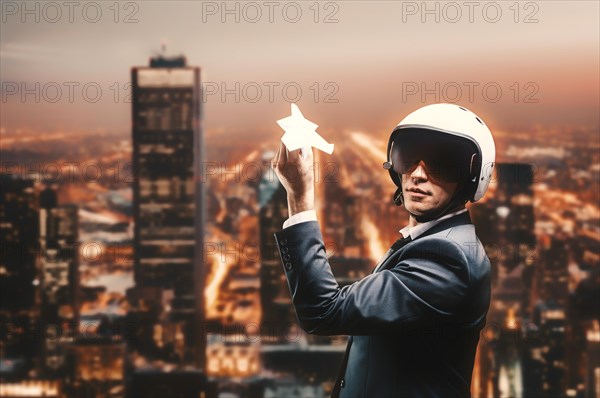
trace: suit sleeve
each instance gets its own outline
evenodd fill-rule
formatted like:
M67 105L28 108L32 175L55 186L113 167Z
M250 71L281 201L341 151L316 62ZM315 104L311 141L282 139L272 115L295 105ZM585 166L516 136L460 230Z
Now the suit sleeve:
M275 233L275 237L284 267L290 291L300 326L308 333L319 335L332 335L341 334L364 335L395 332L410 324L436 319L455 320L458 316L461 304L467 295L469 284L468 260L456 241L436 237L423 237L406 245L393 268L368 275L355 283L340 288L332 272L326 256L324 241L317 221L308 221Z

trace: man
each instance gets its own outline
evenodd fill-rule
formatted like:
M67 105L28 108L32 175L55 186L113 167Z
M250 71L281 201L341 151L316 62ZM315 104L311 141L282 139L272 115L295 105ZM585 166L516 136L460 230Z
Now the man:
M476 349L490 303L490 264L465 207L466 202L479 200L487 190L495 160L495 147L490 131L476 114L454 104L435 104L420 108L403 119L390 136L385 167L398 188L392 199L397 206L403 205L410 215L408 225L401 229L402 238L397 240L370 275L350 285L340 288L331 272L314 208L314 178L311 152L305 161L296 151L289 152L282 144L271 164L287 192L289 219L275 236L300 326L307 332L318 335L351 334L332 397L470 397L470 387Z

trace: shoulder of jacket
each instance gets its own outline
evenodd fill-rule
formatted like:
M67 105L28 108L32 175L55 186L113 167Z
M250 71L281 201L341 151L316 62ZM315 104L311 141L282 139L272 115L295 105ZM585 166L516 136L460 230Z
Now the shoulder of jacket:
M419 237L405 246L406 250L405 249L398 260L403 260L425 258L429 259L441 264L446 264L460 273L464 273L470 283L471 275L470 265L471 261L465 248L458 242L448 236L448 230L430 235ZM464 271L458 271L461 267Z
M406 248L403 254L410 256L417 255L430 255L460 257L459 259L467 262L467 257L464 249L462 248L460 243L442 233L437 233L435 234L419 237L405 246Z

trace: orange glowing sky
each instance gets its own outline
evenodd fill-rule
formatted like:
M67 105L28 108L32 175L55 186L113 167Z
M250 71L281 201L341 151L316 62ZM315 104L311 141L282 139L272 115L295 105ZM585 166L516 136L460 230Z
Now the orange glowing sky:
M534 126L552 126L597 128L599 124L599 20L600 10L598 1L535 1L527 9L521 1L518 16L512 2L483 2L473 11L473 23L469 22L468 9L462 6L462 18L453 23L455 10L444 9L444 2L428 2L430 8L439 7L440 22L419 10L412 16L406 6L422 7L423 2L357 1L319 3L318 23L314 23L314 2L298 2L303 14L297 23L285 22L282 9L288 3L277 3L271 24L266 8L262 7L262 18L253 24L249 19L255 16L249 8L244 19L243 3L229 2L230 7L240 7L240 22L235 22L235 15L210 15L202 8L209 4L222 8L222 2L162 1L135 2L137 8L120 9L117 24L109 3L102 3L102 18L96 23L85 22L80 8L75 10L73 23L69 22L66 8L59 22L49 23L41 13L39 23L31 16L4 12L0 38L1 66L0 70L3 87L1 126L5 134L21 127L42 132L96 130L130 131L130 104L124 101L131 66L145 66L149 57L164 41L170 54L185 53L189 64L203 67L203 81L233 88L238 81L241 86L253 82L263 87L262 96L255 103L242 99L237 103L231 94L223 102L218 94L209 96L205 104L205 125L208 130L247 133L251 131L278 132L275 121L288 113L289 107L280 87L293 81L301 87L303 96L298 102L304 113L318 123L322 132L352 129L378 134L389 130L409 112L425 103L437 102L435 96L402 95L407 84L424 84L430 88L452 84L463 87L461 104L481 115L492 128L526 130ZM64 87L63 97L56 104L7 94L5 85L17 82L33 87L35 83L55 82ZM64 82L97 83L104 92L97 103L85 102L79 89L75 90L73 103L68 102ZM502 96L496 103L484 98L481 88L490 82L502 88ZM482 9L489 3L499 4L502 14L496 24L485 20ZM328 81L335 85L337 103L323 103L324 96L334 90L323 88ZM271 103L268 97L268 82L279 84ZM479 85L470 100L466 84L470 81ZM131 12L138 22L123 24L122 19ZM323 23L325 16L333 13L336 23ZM525 103L526 94L533 92L534 103ZM120 87L119 98L115 101L115 81ZM527 15L538 22L523 23ZM515 102L515 81L520 91ZM447 100L439 90L439 101ZM316 90L320 95L318 101L313 97ZM486 17L495 15L488 9Z

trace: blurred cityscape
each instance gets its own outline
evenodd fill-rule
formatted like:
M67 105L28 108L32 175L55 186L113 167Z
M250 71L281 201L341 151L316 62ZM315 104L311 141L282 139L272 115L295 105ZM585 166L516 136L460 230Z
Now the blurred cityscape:
M278 140L259 141L250 130L245 137L203 132L199 67L187 65L185 57L154 57L147 66L132 67L132 131L126 135L108 132L50 133L2 130L2 166L0 204L0 324L0 397L329 397L346 346L347 336L312 336L299 328L273 235L288 217L285 191L269 168ZM599 206L600 153L597 132L574 127L571 131L493 132L498 150L496 171L486 198L468 206L478 234L493 265L493 296L486 328L482 332L471 385L472 397L600 397L600 215ZM337 146L332 156L316 151L317 212L332 269L341 287L367 276L407 222L408 214L391 202L394 186L382 166L387 143L367 132L340 133L327 139Z

